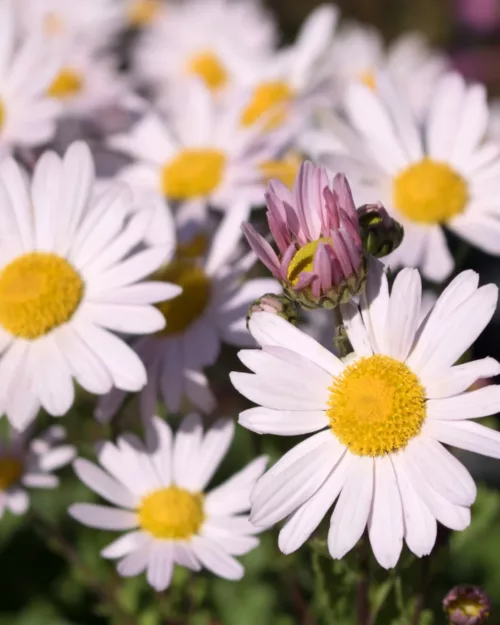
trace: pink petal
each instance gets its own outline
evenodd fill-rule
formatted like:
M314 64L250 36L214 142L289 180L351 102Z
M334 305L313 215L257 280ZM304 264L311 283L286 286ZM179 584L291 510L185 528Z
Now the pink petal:
M274 179L268 182L268 191L266 195L276 196L274 197L283 203L293 204L293 197L291 192L286 185L279 180Z
M270 230L273 237L281 254L287 249L291 242L291 238L284 223L279 221L278 220L275 215L270 212L267 213L267 218Z
M310 161L305 161L300 167L294 186L293 193L293 197L300 225L308 241L317 240L321 232L320 207L316 206L317 201L316 192L319 184L318 177L318 170Z
M336 258L337 258L340 264L343 276L344 277L348 277L353 273L353 269L350 261L350 257L343 239L338 231L331 230L331 237Z
M294 286L294 290L299 291L309 286L312 282L317 277L314 273L308 272L302 272L299 276L297 282Z
M347 179L344 174L337 174L334 179L333 188L339 199L340 206L349 214L353 216L357 219L356 209L353 198L350 186Z
M328 232L332 229L338 229L340 226L340 217L339 213L338 198L328 187L323 190L323 195L325 202L325 210L323 216L323 232Z
M332 287L332 277L330 256L324 243L319 243L315 252L313 264L313 271L319 278L320 287L323 292Z
M271 246L254 228L250 223L243 223L241 227L249 244L263 264L264 264L275 277L279 277L280 273L280 267L278 258Z
M281 261L280 272L283 279L287 279L289 265L296 253L296 249L294 244L291 244L283 255Z

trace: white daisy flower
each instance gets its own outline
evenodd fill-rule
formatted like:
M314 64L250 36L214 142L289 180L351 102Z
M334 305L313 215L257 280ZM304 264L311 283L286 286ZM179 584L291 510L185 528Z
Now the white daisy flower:
M225 217L204 254L200 257L187 250L186 245L178 246L176 256L158 272L158 278L178 286L183 292L177 297L157 306L168 321L165 329L150 337L142 337L132 344L148 371L148 382L140 394L141 416L146 420L156 413L158 402L162 399L170 413L179 413L184 397L193 405L204 412L211 412L216 405L202 368L215 364L223 342L237 346L255 345L246 328L246 315L251 304L265 293L278 293L282 291L275 279L259 278L244 281L245 275L254 261L254 255L238 258L237 250L241 239L241 223L249 216L246 207L235 206ZM95 416L101 421L108 422L118 410L126 394L115 389L99 403Z
M29 506L29 496L27 490L31 488L53 489L59 485L59 479L53 472L72 461L75 456L76 450L72 445L59 444L65 439L65 430L58 426L53 426L35 438L29 429L21 433L8 426L4 436L0 436L0 519L6 509L17 515L25 514Z
M241 128L239 121L244 104L241 98L229 98L224 106L218 105L201 82L193 80L181 88L166 119L152 112L148 114L127 133L113 137L109 141L110 145L132 156L136 162L120 171L120 177L134 187L149 189L163 196L169 201L224 210L231 209L235 203L245 202L257 206L262 204L265 191L266 180L261 169L262 162L271 161L287 146L291 136L287 130L264 134L259 128Z
M12 151L13 147L37 146L49 141L55 135L56 121L60 111L60 105L47 97L47 90L60 68L63 58L49 45L46 39L35 35L24 37L19 41L15 26L15 19L11 1L0 2L0 158Z
M301 121L302 125L307 126L311 116L321 104L328 105L334 92L329 68L325 67L326 54L331 44L338 17L338 10L332 5L324 4L314 10L304 23L294 44L279 51L272 57L261 63L253 63L240 78L240 84L251 90L251 96L241 118L243 126L248 126L265 121L267 129L281 126L290 115Z
M74 401L73 377L84 389L97 394L107 393L113 386L137 392L146 384L146 370L137 355L113 333L144 334L158 331L165 326L164 316L152 304L178 295L179 287L158 282L140 282L160 267L169 253L164 247L144 246L143 239L149 226L148 213L142 212L130 218L131 193L124 185L113 184L105 193L94 194L94 165L89 149L84 143L75 143L68 150L63 160L51 152L46 152L37 163L32 180L29 184L15 161L9 157L0 164L0 372L0 406L16 428L22 428L35 417L40 405L51 414L57 416L65 414Z
M155 20L138 43L134 67L138 79L150 81L162 90L171 87L175 89L178 83L190 76L201 79L211 91L219 92L235 82L239 83L239 77L246 66L267 58L273 48L277 38L275 25L269 14L262 9L259 3L252 0L188 0L182 3L171 3L162 18Z
M354 81L360 81L375 90L377 82L377 74L381 71L387 73L398 87L405 92L412 108L417 115L423 114L433 93L437 81L449 65L445 55L431 49L422 34L416 32L406 33L400 36L388 46L385 45L382 35L375 27L351 22L342 26L336 34L328 60L330 71L334 72L340 94Z
M344 361L283 319L268 313L255 313L250 322L250 330L263 349L240 351L240 359L254 373L231 373L232 383L244 396L260 405L240 414L240 423L255 432L283 435L300 435L320 431L294 447L259 480L252 494L251 522L258 526L268 526L289 517L279 536L279 545L284 554L297 550L311 535L336 500L330 524L328 547L333 558L340 558L353 548L367 527L374 555L383 568L395 567L405 540L410 550L419 557L430 553L436 540L436 520L453 530L462 530L470 524L470 508L476 497L476 485L467 470L442 444L450 445L500 459L500 433L472 421L500 411L500 386L491 386L467 393L474 380L500 374L500 363L491 358L455 365L458 359L474 342L494 314L499 289L492 284L478 288L478 275L472 271L463 272L446 288L425 320L420 323L421 283L417 270L405 269L398 274L390 295L387 280L378 262L372 266L366 292L360 299L359 307L351 303L341 306L342 318L354 351Z
M72 505L69 510L70 515L81 523L94 528L119 531L131 530L102 550L101 555L106 558L120 559L116 568L121 576L132 577L146 571L148 583L159 592L170 586L174 564L199 572L203 567L220 577L232 580L240 579L244 573L243 567L233 556L246 554L259 544L254 534L258 531L248 522L249 496L256 481L265 469L267 458L259 457L215 489L204 492L232 442L234 423L221 418L204 436L201 421L197 415L190 415L183 420L175 437L165 422L156 417L149 424L145 446L136 436L128 435L120 437L116 446L109 442L103 443L98 452L98 459L104 470L84 459L77 459L73 466L82 482L116 507L80 503Z
M109 45L111 39L118 31L121 26L121 10L115 0L85 0L81 2L74 2L66 0L15 0L15 9L22 28L25 32L46 35L55 39L62 38L68 41L76 41L97 47Z
M94 50L86 45L61 42L60 47L60 55L64 62L59 72L48 87L48 95L62 103L64 115L83 117L91 117L100 109L117 106L127 101L129 94L126 78L118 72L116 60L111 55L102 53L97 54Z
M346 100L346 110L352 129L336 119L336 136L342 140L346 152L325 157L325 161L332 169L347 172L357 201L362 204L376 198L404 225L405 235L402 244L387 260L392 266L418 267L429 280L442 281L453 271L454 261L448 249L443 230L444 226L471 244L490 254L500 254L500 203L498 198L500 191L500 151L497 145L484 139L489 117L485 88L480 85L467 86L458 74L451 73L441 78L422 126L411 114L403 94L396 91L388 80L380 76L377 93L359 84L349 88Z

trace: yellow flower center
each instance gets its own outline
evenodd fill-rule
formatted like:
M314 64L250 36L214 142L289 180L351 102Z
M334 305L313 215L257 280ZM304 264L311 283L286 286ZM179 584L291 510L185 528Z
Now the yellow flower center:
M464 615L470 617L478 617L482 616L485 618L490 614L484 608L481 602L470 597L458 597L455 601L451 602L447 607L448 614L451 615L458 610Z
M228 81L228 75L226 69L217 55L213 52L209 50L195 55L189 61L187 67L188 72L200 78L210 90L215 91L225 86Z
M186 200L191 198L209 195L218 187L222 180L226 163L226 156L222 152L212 149L186 149L178 154L175 158L163 167L161 184L164 195L174 200Z
M204 520L203 493L192 493L178 487L172 486L167 488L155 491L143 499L138 510L140 527L145 531L160 539L183 540L189 539L198 532Z
M395 206L404 216L413 221L426 224L445 223L465 210L469 197L467 184L462 176L445 163L426 158L411 165L394 179L393 194Z
M371 70L367 70L362 72L358 75L358 79L367 87L375 92L377 85L375 72Z
M317 247L320 242L332 244L331 238L321 238L317 240L309 242L298 250L292 259L289 265L287 275L288 281L295 285L298 281L299 277L302 272L311 272L313 269L314 257Z
M7 457L0 458L0 491L8 489L9 487L18 482L23 472L23 467L21 462L16 458L7 456Z
M209 242L208 238L205 234L199 233L187 242L178 244L176 250L176 255L179 257L195 259L205 256L208 250Z
M288 108L293 97L293 92L286 82L279 81L273 82L265 82L256 87L250 102L244 111L242 117L242 124L245 126L250 126L260 119L263 115L268 115L268 122L266 126L269 131L280 126L286 119Z
M48 11L44 17L43 22L43 29L46 35L51 36L56 36L61 34L64 32L65 28L64 20L57 13L53 11Z
M147 25L154 21L159 12L162 3L158 0L135 0L134 2L128 11L128 19L130 24L135 27L142 27Z
M262 162L260 165L261 172L266 182L275 179L279 180L289 188L291 189L297 176L302 160L299 155L295 153L291 153L281 160L273 160Z
M175 298L158 304L158 308L165 316L167 323L165 329L161 331L161 336L170 336L182 332L203 315L209 301L211 293L211 283L201 267L196 264L193 259L183 258L178 258L168 265L157 275L158 279L179 285L183 289L181 294Z
M84 291L84 283L74 268L64 259L54 254L39 252L32 252L12 260L0 273L0 325L11 334L19 338L28 339L36 339L70 320L82 299Z
M67 67L62 69L60 73L56 77L48 89L48 96L54 98L63 99L78 95L83 90L84 82L82 76L77 72L71 68Z
M378 456L396 451L406 446L409 441L420 432L426 415L425 392L417 376L403 363L383 355L374 355L369 357L362 358L345 369L341 376L335 379L330 389L329 406L327 413L333 433L354 454L362 456Z

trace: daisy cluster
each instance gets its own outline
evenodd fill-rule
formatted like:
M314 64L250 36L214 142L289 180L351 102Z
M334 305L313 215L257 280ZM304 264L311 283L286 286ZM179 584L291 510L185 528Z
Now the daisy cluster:
M281 46L276 22L256 0L0 0L0 405L6 432L0 444L0 512L25 513L29 488L57 488L56 470L71 462L79 481L108 503L72 503L70 517L92 528L123 533L101 551L125 578L142 574L157 592L169 588L175 565L237 581L245 572L238 558L258 546L260 533L280 522L279 549L289 555L325 528L331 558L343 558L366 532L376 560L385 568L396 567L404 544L419 558L434 550L438 523L455 531L468 527L477 490L473 477L447 446L500 458L500 433L473 420L500 411L500 390L493 384L470 390L476 382L500 374L500 363L490 357L473 361L470 349L495 313L498 291L470 269L457 274L447 232L490 255L500 255L500 146L496 106L490 110L485 89L450 70L447 58L416 33L405 34L388 46L374 28L342 21L334 4L322 4L309 15L293 42ZM268 458L260 455L216 487L208 487L232 443L240 403L229 382L255 406L240 411L239 425L257 435L305 436L266 471ZM39 423L66 415L70 433L72 418L95 420L100 437L91 461L59 424L39 433ZM227 358L233 348L249 373L228 371ZM223 407L229 418L216 418Z

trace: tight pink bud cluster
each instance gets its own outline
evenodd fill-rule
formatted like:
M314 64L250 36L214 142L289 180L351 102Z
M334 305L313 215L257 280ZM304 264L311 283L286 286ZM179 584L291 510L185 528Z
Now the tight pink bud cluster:
M326 170L307 161L301 166L291 192L282 182L274 180L270 182L266 196L268 210L267 215L270 231L279 253L248 223L242 226L249 243L260 259L283 286L289 295L303 304L311 307L327 305L334 306L347 301L363 287L365 278L365 257L359 229L358 217L348 182L344 175L338 174L330 187Z

